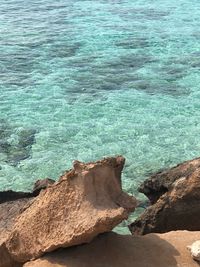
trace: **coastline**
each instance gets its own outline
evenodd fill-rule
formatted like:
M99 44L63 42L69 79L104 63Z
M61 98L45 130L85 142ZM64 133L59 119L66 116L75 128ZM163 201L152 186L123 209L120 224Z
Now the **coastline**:
M0 267L26 266L41 267L51 267L55 263L68 267L73 266L80 267L83 260L85 266L96 266L109 264L109 267L116 266L137 266L146 267L148 262L148 267L161 265L166 267L185 266L198 266L197 262L193 260L187 247L200 238L199 208L200 196L200 182L198 178L200 171L200 158L184 162L170 169L159 172L151 176L141 185L139 190L146 194L153 203L146 210L129 228L134 236L122 235L110 232L119 222L128 218L128 214L136 208L136 200L121 190L121 174L125 160L121 155L115 158L109 158L87 164L75 161L72 169L68 171L56 181L45 179L37 182L32 193L14 192L0 192L1 201L0 208L2 216L0 218L1 236L0 253L2 260ZM158 250L162 257L157 258ZM91 215L100 216L98 220ZM117 263L115 259L116 252L118 256ZM148 249L148 254L142 257ZM44 221L49 221L45 226ZM88 226L94 222L94 226ZM77 259L74 255L80 255ZM74 196L78 193L78 198ZM79 225L77 229L75 223ZM115 248L111 249L115 243ZM80 209L79 213L75 214Z

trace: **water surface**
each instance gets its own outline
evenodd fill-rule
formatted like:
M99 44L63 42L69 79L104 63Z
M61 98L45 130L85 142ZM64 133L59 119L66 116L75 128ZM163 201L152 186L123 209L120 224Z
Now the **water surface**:
M0 190L10 189L21 190L31 189L33 182L39 178L50 177L55 179L66 169L70 167L73 160L89 161L112 155L121 154L126 157L126 165L123 175L123 185L126 191L137 196L137 187L150 173L200 155L200 18L200 2L196 0L164 0L108 1L48 0L1 0L0 11Z

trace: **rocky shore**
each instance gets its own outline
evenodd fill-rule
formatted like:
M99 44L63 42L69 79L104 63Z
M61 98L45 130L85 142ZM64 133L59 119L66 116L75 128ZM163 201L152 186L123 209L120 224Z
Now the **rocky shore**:
M173 168L154 174L140 186L139 191L147 196L153 205L148 207L144 213L133 223L129 227L132 233L135 234L162 233L175 230L181 230L200 231L200 158L198 158L193 160L184 162Z
M121 174L126 160L121 156L117 157L107 158L96 162L84 163L75 161L71 170L67 171L56 181L49 179L40 180L36 183L32 192L0 192L0 267L49 267L53 266L78 267L100 266L111 267L131 266L136 267L174 267L199 266L198 258L192 259L188 247L200 239L200 158L185 162L173 168L154 174L140 186L139 191L143 193L148 197L152 204L138 219L128 227L133 235L121 235L111 232L113 228L128 217L130 213L134 211L137 205L137 200L122 190L121 181Z

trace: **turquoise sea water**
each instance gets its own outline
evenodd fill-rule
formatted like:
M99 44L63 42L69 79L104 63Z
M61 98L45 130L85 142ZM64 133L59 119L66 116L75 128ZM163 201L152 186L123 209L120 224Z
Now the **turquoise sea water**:
M122 154L127 160L123 175L123 186L129 192L137 196L137 187L150 173L200 155L200 0L140 0L130 1L96 0L91 1L63 0L0 0L0 190L10 189L21 190L31 189L33 182L39 178L50 177L55 179L66 169L70 167L73 160L90 161L111 155Z

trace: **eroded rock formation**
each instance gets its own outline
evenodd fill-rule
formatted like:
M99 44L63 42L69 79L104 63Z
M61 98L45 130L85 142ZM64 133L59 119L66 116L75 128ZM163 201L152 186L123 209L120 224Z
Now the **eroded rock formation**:
M74 164L74 168L63 175L60 180L43 191L19 217L9 237L6 242L6 246L11 256L18 262L22 262L39 257L46 252L49 252L61 247L66 247L89 242L100 233L107 232L111 230L123 220L128 218L128 214L135 209L136 203L135 199L122 191L121 184L121 172L123 168L125 160L122 156L114 158L108 158L98 162L85 164L77 161Z
M147 209L135 222L130 225L130 229L133 234L147 234L153 232L161 233L173 230L183 230L200 231L200 159L196 159L194 160L185 162L173 168L154 175L143 184L140 190L146 194L154 204Z
M3 161L13 166L17 166L20 162L30 157L32 148L32 146L35 142L35 136L37 132L37 130L32 128L22 128L24 127L15 128L14 125L9 124L8 121L4 120L5 119L0 119L0 150L4 157ZM15 139L16 143L13 144L9 139L13 134L15 135Z
M11 201L3 203L0 206L0 267L17 267L19 266L17 262L12 259L5 245L5 242L7 239L12 230L12 228L16 221L16 219L24 210L26 206L30 203L32 199L30 198L25 198L23 199L19 199L15 201Z
M34 187L33 192L16 192L11 190L0 192L0 267L17 267L21 265L14 260L9 253L5 245L5 242L8 238L12 231L13 227L16 222L19 215L25 211L31 204L34 200L34 198L39 194L41 190L46 188L50 183L52 184L54 180L47 179L39 180L35 183Z

